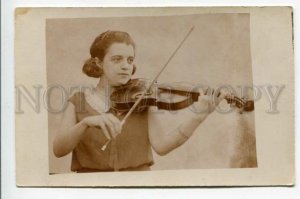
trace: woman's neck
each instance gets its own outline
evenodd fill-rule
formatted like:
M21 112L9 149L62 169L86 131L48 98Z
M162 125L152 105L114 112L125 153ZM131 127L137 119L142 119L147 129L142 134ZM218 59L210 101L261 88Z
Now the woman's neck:
M105 77L104 77L100 78L100 79L96 87L96 92L101 95L110 96L111 92L112 93L114 89L115 88L111 86L108 81Z

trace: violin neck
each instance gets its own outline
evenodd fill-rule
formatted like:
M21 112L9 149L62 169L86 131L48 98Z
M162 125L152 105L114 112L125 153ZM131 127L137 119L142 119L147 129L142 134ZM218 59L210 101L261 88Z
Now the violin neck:
M197 90L195 90L195 87L188 86L177 84L165 84L163 85L159 85L158 88L159 89L167 92L184 96L188 96L186 95L192 96L193 101L197 101L200 94L201 93ZM246 100L242 98L240 98L234 95L230 94L231 95L226 95L225 98L228 104L230 104L239 108L241 108L245 111L253 111L254 109L254 101L252 100ZM210 88L206 89L204 93L207 94L214 94L212 93L213 92L209 93L209 89Z

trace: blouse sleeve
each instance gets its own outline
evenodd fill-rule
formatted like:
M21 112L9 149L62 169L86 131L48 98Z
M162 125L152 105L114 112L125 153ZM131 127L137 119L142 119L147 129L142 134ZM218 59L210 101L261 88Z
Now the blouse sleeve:
M84 94L80 92L77 92L73 94L68 100L70 102L75 106L76 112L80 112L84 107Z

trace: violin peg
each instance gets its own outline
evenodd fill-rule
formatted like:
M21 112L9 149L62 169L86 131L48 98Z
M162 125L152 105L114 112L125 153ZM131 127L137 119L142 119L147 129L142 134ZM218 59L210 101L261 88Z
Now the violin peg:
M244 107L244 111L245 111L249 112L247 111L253 111L254 109L254 101L253 100L249 100L247 101L246 102Z

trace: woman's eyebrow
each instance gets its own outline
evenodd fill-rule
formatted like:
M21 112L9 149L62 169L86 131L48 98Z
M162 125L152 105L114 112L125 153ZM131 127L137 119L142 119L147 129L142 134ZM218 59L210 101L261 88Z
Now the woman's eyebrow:
M115 58L120 58L124 56L122 55L113 55L110 57ZM128 58L134 58L134 56L128 56Z
M112 57L114 58L115 57L124 57L121 55L113 55Z

